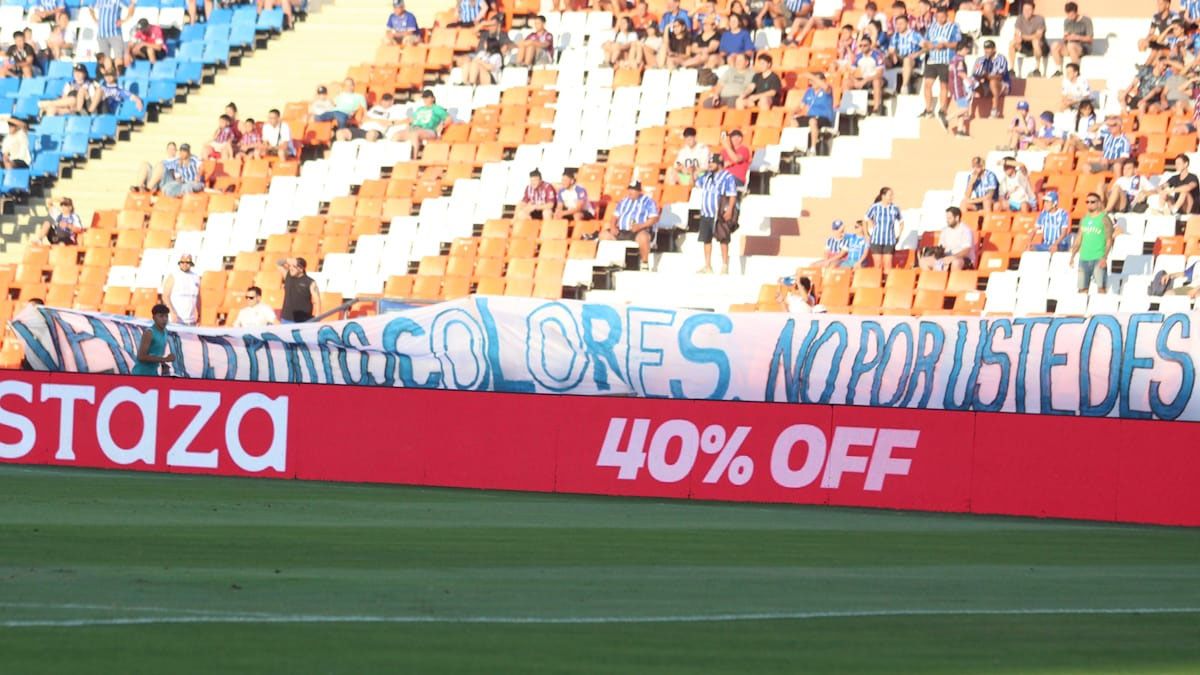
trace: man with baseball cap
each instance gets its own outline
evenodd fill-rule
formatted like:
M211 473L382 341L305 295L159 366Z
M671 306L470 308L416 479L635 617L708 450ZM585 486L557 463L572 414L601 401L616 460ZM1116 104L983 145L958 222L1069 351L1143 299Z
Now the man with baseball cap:
M394 44L417 45L421 43L421 33L415 15L406 10L404 0L393 0L393 14L389 15L386 26L389 37Z
M169 197L181 197L187 194L204 191L205 184L202 172L202 165L198 158L192 155L190 145L184 142L178 148L177 155L172 159L163 162L163 173L161 185L163 194Z
M1037 232L1031 250L1037 251L1064 252L1069 251L1071 246L1070 235L1071 225L1070 214L1059 206L1059 196L1057 191L1050 190L1042 198L1043 208L1036 221Z
M130 67L136 58L145 58L152 64L156 62L158 58L166 55L166 47L162 28L151 24L146 18L142 18L137 23L130 42L126 47L125 54L125 64L126 68Z
M199 320L201 308L200 289L200 276L194 272L194 260L191 254L183 253L178 260L178 269L174 270L166 277L162 290L163 299L170 310L173 321L188 326L196 326Z
M1030 112L1030 107L1027 101L1022 100L1017 103L1016 107L1017 111L1009 126L1009 145L1001 149L1014 151L1023 149L1026 144L1032 139L1036 132L1037 128L1036 118Z
M703 244L704 256L704 264L699 273L712 273L711 261L712 241L716 240L720 246L722 261L721 274L728 274L729 262L729 244L735 225L738 184L733 175L725 169L722 154L712 154L709 159L707 170L696 183L697 188L701 190L701 203L699 227L699 241Z
M653 229L658 220L659 212L657 205L652 198L642 192L641 182L635 181L627 187L626 196L617 203L614 210L615 219L609 222L601 232L600 238L605 240L636 241L638 245L642 271L649 270L649 255Z
M426 89L421 93L422 105L414 110L411 114L407 131L400 135L399 140L411 142L414 148L414 155L419 152L425 142L439 138L449 123L449 113L445 108L437 104L435 95L432 90Z
M836 219L831 225L832 234L826 239L826 250L824 258L819 265L823 267L857 268L862 266L867 248L867 241L861 233L862 227L862 221L857 221L854 232L848 232L842 219Z

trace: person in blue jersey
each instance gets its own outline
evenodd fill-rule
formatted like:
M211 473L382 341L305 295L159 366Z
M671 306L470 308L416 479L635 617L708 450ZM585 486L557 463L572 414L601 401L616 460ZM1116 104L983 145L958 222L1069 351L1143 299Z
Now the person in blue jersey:
M724 158L719 154L712 154L709 159L707 170L695 184L701 192L701 204L699 226L699 241L703 244L704 264L699 273L712 273L711 261L712 241L716 240L720 247L722 262L721 274L727 274L729 267L729 246L736 216L736 204L738 192L738 183L734 176L724 169Z
M1071 220L1069 212L1059 207L1059 194L1053 190L1046 193L1042 198L1044 207L1040 213L1035 223L1036 231L1030 250L1036 251L1065 252L1070 250L1071 242L1070 234L1071 228Z
M687 10L681 9L678 0L666 0L665 7L658 24L659 30L665 33L671 25L677 22L682 22L689 33L692 31L692 22Z
M971 171L967 183L967 189L959 208L964 211L980 211L989 212L993 210L999 196L999 178L995 173L985 167L982 157L976 156L971 159Z
M873 259L877 258L880 266L885 274L891 270L895 251L903 221L901 210L894 202L894 191L889 187L883 187L865 214L864 219L869 236L871 254Z
M826 239L826 250L820 266L824 267L861 268L866 258L867 242L862 233L862 221L857 221L854 232L847 231L843 220L837 218L831 225L832 234Z
M945 5L939 5L935 12L935 17L925 34L925 40L922 45L928 53L923 75L924 83L923 88L925 107L922 117L931 117L936 114L932 96L934 80L939 81L939 105L936 111L937 118L945 128L950 127L947 115L949 100L949 65L962 38L960 27L948 18L948 12Z
M744 28L739 17L735 15L730 17L728 30L721 34L719 38L719 53L727 63L734 54L754 54L754 43L749 31Z
M136 357L136 362L132 369L132 375L153 376L169 373L169 364L175 362L175 355L168 352L168 334L166 328L168 323L170 311L165 304L157 304L152 309L152 325L143 332Z
M606 240L635 241L638 246L642 271L649 270L649 255L654 226L658 223L659 209L653 199L643 193L641 183L636 181L628 186L626 196L617 203L614 209L615 219L601 231L600 238Z
M901 70L901 75L897 82L898 92L905 92L911 95L915 95L917 91L917 83L918 79L914 74L924 52L922 44L924 39L922 34L913 29L907 15L902 13L893 20L894 30L888 45L888 62L890 66L899 66Z
M809 128L809 135L808 154L816 154L822 130L833 126L835 119L832 88L824 74L817 72L810 77L809 85L802 98L801 104L795 112L797 125Z
M421 45L422 35L417 20L414 14L406 10L404 0L393 0L393 13L388 17L386 25L389 39L393 44L410 45Z
M984 43L984 54L975 62L974 75L978 84L980 97L991 100L990 118L1000 120L1004 105L1004 99L1011 87L1011 79L1009 62L1005 56L997 52L995 42L987 39Z
M96 0L92 5L85 5L83 9L90 13L97 26L96 33L98 45L98 52L105 54L115 61L123 61L125 54L125 46L121 26L133 10L135 3L131 3L124 0Z

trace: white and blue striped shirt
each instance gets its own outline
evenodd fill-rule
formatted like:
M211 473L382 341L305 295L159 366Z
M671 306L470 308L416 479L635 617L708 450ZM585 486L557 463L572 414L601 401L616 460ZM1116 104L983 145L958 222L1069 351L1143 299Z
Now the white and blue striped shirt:
M737 182L731 173L722 168L715 172L708 172L697 181L697 187L702 190L701 217L714 218L719 217L721 210L721 204L724 198L736 195L738 190Z
M44 12L50 12L59 9L65 9L65 0L38 0L37 5L37 9Z
M625 197L617 204L615 211L619 231L630 231L636 225L658 216L658 209L656 203L648 195L642 194L635 198Z
M827 239L826 248L831 253L848 252L842 263L844 267L853 267L861 261L865 254L867 246L865 239L856 233L849 232L840 237L832 236Z
M1129 139L1123 134L1114 136L1105 128L1100 133L1100 137L1102 141L1102 148L1103 158L1107 160L1113 160L1129 157L1131 148Z
M813 0L785 0L784 3L785 7L794 14L800 13L806 5L811 4ZM1199 2L1200 0L1195 0Z
M1066 210L1059 208L1049 211L1041 211L1036 222L1042 234L1042 243L1049 246L1054 244L1070 226L1070 216Z
M877 245L895 245L898 240L897 226L902 220L900 208L894 204L886 205L881 202L877 202L871 206L865 214L865 218L871 220L874 226L870 233L871 243Z
M1195 21L1200 18L1200 0L1182 0L1182 7L1188 19L1192 21Z
M169 179L177 182L188 183L195 182L200 174L200 161L192 155L185 164L178 158L164 162L164 172Z
M122 32L118 22L121 18L124 11L128 8L129 4L123 0L95 0L92 10L96 13L98 27L97 38L110 38L120 36Z
M459 19L462 24L474 24L484 12L487 5L483 0L461 0L459 4Z
M945 43L956 44L962 39L961 30L955 22L949 22L945 24L938 24L935 20L930 26L925 38L933 44ZM928 60L929 64L948 64L954 56L955 48L949 48L935 49L931 50Z
M894 49L899 57L904 58L921 50L921 43L924 38L919 32L910 28L906 32L894 34L891 39L891 48Z
M978 199L990 195L994 197L999 186L999 182L997 176L991 171L985 169L973 187L972 192L972 198Z

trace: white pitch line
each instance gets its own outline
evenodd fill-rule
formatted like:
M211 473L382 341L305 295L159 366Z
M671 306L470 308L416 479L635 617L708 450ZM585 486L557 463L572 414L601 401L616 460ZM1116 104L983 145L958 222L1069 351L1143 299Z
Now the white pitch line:
M37 619L0 621L0 628L50 627L81 627L168 624L241 623L288 624L362 623L427 624L491 624L570 625L678 623L856 618L950 616L1105 615L1140 615L1200 614L1200 607L1160 607L1156 608L1035 608L1013 609L929 609L795 612L697 615L562 617L527 617L485 616L443 617L412 615L404 616L240 614L212 615L162 616L91 619Z
M116 612L145 612L205 615L225 617L233 614L228 610L208 610L151 606L135 606L65 603L2 602L1 602L0 608L31 609L51 609L90 610ZM237 612L238 616L250 617L255 616L279 616L274 614L255 612Z

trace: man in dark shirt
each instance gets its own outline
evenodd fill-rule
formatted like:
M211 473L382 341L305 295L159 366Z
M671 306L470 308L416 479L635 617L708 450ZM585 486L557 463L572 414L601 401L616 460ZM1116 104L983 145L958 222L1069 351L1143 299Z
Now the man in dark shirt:
M1190 162L1186 155L1180 153L1175 160L1176 175L1167 180L1166 184L1162 191L1164 201L1169 204L1173 213L1178 214L1200 214L1200 181L1195 174L1189 173Z
M7 59L5 64L4 75L14 75L26 78L32 77L36 54L36 50L25 41L24 31L18 31L13 34L14 44L8 48L6 55Z
M1157 10L1151 17L1151 23L1149 32L1143 39L1139 41L1139 50L1144 51L1148 48L1150 43L1158 41L1166 32L1170 25L1179 18L1178 14L1171 10L1171 4L1170 0L1158 0L1157 6Z
M1078 4L1072 1L1065 4L1064 36L1062 40L1053 44L1052 53L1057 69L1054 77L1061 76L1064 65L1064 55L1069 63L1079 64L1082 58L1090 54L1093 41L1093 25L1090 17L1080 15Z
M284 295L281 314L281 322L285 324L306 322L321 312L321 300L317 282L306 274L307 263L303 257L281 259L277 263L284 275L283 279Z
M782 83L778 75L772 72L773 59L768 54L762 54L757 57L755 65L755 73L751 81L751 89L737 100L736 108L741 109L749 109L770 110L782 88Z

